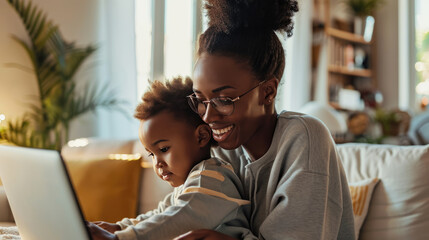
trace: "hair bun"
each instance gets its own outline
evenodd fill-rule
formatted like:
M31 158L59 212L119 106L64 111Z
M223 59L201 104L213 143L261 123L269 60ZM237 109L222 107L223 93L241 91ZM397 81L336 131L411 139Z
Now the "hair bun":
M293 25L292 18L298 10L298 5L297 0L207 0L204 6L207 11L207 15L209 18L209 26L214 28L218 31L229 33L238 29L242 29L244 28L264 31L265 30L281 30L286 32L288 36L292 36Z

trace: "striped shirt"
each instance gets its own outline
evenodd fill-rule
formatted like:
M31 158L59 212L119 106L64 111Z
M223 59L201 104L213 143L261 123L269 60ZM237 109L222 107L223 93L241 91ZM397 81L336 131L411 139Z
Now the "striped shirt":
M134 219L126 218L117 223L123 230L115 232L120 240L153 239L171 239L191 230L200 229L212 229L237 238L244 239L255 239L249 228L248 222L244 212L249 213L250 207L250 201L242 199L240 192L244 191L240 180L228 163L216 158L212 158L205 160L194 166L184 184L174 189L163 201L159 203L158 208L141 215Z

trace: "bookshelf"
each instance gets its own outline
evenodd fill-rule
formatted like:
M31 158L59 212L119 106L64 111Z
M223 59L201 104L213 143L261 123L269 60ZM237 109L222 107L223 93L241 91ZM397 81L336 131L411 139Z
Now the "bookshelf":
M363 44L368 45L372 43L367 41L362 37L364 36L354 34L346 31L340 30L334 28L328 27L326 30L326 34L329 36L336 38L341 39L345 41L351 42L359 44Z
M370 78L371 78L372 74L372 71L367 69L350 69L346 67L343 66L329 65L328 68L329 73L335 74L339 74L357 77Z
M343 109L339 92L345 89L357 92L354 96L363 95L376 89L375 69L374 62L375 45L371 38L364 34L355 34L352 25L352 20L340 22L337 18L339 11L333 9L342 0L313 0L315 9L317 16L313 16L313 51L323 47L327 50L322 54L313 52L313 83L317 84L320 79L326 79L326 99L335 109ZM320 46L314 46L314 40L317 35L323 34L323 41L319 41ZM352 15L349 19L353 19ZM326 75L321 77L322 74Z

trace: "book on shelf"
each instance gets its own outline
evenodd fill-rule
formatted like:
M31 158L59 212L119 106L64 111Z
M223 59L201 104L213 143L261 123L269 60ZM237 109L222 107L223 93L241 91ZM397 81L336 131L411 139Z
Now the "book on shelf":
M341 69L347 69L351 71L355 70L364 69L368 69L368 64L366 63L368 56L368 54L364 47L352 44L350 42L344 41L334 38L329 38L328 42L329 50L329 57L328 62L329 66L335 66Z

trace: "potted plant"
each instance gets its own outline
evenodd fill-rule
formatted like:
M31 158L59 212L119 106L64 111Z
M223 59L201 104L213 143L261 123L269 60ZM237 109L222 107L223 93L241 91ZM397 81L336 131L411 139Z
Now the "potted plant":
M402 121L402 119L401 115L398 111L390 110L386 110L381 108L377 108L375 112L375 121L378 122L381 126L383 134L383 137L392 136L398 136L400 129L400 125Z
M372 31L374 20L373 16L374 12L385 0L345 0L346 4L353 14L354 16L354 32L359 35L363 35L366 27L371 27L371 30L368 34L372 35ZM368 23L372 26L367 26Z
M15 36L12 37L25 51L30 59L32 64L31 68L14 63L9 65L31 72L35 75L38 88L38 94L30 104L31 110L22 117L14 120L7 120L4 126L0 126L0 142L6 142L21 146L60 150L64 143L69 140L69 128L71 121L88 112L93 111L100 107L112 107L118 110L125 110L118 106L122 101L118 100L107 86L100 87L90 82L78 89L75 75L85 61L96 51L96 47L89 45L81 48L73 42L66 41L60 32L58 26L48 19L46 14L30 1L14 0L6 0L18 14L22 21L29 39L21 39Z

